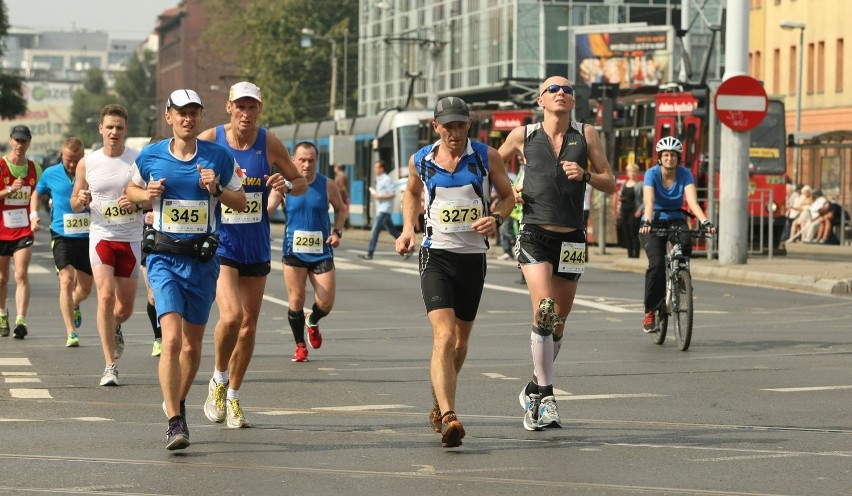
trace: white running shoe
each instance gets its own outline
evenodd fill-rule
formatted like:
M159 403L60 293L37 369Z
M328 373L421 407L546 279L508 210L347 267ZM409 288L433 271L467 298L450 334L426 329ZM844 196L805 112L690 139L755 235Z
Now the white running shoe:
M216 383L214 378L211 378L208 387L208 395L204 405L204 414L211 422L220 423L224 421L226 416L226 408L225 404L226 396L227 384L220 384Z
M252 427L245 418L239 403L239 399L226 399L227 409L227 427L232 428L247 428Z
M554 396L548 396L541 399L539 411L539 418L538 423L541 428L561 428L561 424L558 413L556 401Z
M529 431L534 431L543 430L539 423L540 399L540 394L529 394L530 403L524 416L523 423L524 428Z
M100 383L101 386L119 386L118 374L115 362L105 368Z

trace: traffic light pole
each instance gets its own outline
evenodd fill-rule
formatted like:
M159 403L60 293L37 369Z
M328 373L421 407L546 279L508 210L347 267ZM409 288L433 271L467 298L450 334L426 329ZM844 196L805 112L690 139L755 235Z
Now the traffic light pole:
M726 126L722 126L721 145L719 223L719 264L746 264L748 247L748 218L744 213L748 211L748 172L749 132L736 132ZM749 4L747 0L727 0L728 23L725 36L726 46L725 54L726 79L738 75L747 74L747 61L749 26Z

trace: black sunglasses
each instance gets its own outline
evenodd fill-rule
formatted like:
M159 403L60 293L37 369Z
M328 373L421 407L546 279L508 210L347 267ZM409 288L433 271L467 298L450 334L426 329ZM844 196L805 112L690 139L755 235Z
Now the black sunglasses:
M546 92L556 94L561 88L564 93L569 95L573 95L573 88L568 85L560 85L554 84L549 86L542 92L540 96Z

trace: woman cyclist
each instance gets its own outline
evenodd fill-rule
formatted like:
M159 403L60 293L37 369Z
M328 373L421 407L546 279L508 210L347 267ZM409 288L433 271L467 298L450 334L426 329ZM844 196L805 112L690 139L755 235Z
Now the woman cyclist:
M656 331L655 312L663 303L665 296L666 272L665 258L667 238L651 235L652 220L655 227L681 226L688 228L683 207L685 199L691 212L708 232L715 233L716 229L707 219L698 202L693 176L687 168L678 166L683 150L682 143L671 135L661 139L656 146L658 164L647 171L644 177L643 193L644 211L643 221L639 229L649 263L645 279L645 291L644 308L646 313L643 324L643 331L648 333ZM691 236L685 232L679 240L685 255L691 255Z

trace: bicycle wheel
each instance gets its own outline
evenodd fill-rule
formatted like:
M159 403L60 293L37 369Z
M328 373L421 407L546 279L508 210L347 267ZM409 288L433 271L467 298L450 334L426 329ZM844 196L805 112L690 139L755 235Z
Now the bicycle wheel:
M685 351L689 348L692 336L693 318L693 289L691 279L691 274L686 270L679 270L675 277L675 285L676 291L673 291L673 312L677 343L680 350Z
M665 340L667 332L668 315L664 304L656 311L657 321L657 331L651 334L651 338L654 343L661 346Z

